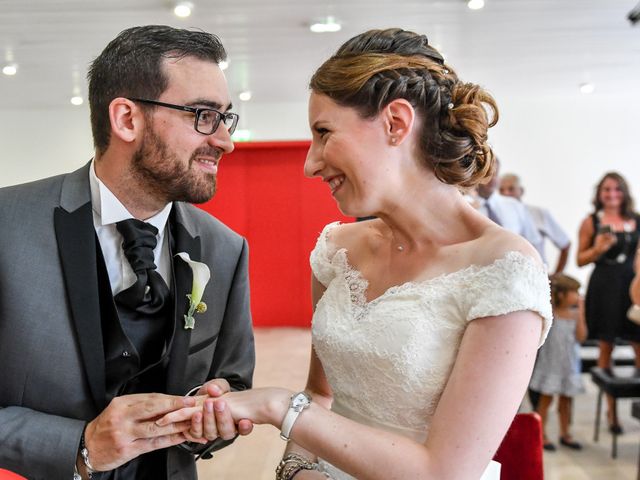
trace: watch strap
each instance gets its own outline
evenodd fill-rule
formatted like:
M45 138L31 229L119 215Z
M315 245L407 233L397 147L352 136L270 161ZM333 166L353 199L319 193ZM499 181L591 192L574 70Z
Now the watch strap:
M311 397L304 392L298 392L291 396L290 404L288 409L282 422L280 437L286 441L290 440L291 431L297 419L303 410L309 407L311 403ZM302 397L303 399L302 403L295 401Z

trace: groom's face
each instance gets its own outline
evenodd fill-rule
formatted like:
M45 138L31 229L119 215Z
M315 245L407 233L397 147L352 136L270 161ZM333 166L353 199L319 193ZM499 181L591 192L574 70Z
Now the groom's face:
M145 129L141 143L134 155L132 163L132 174L142 180L149 189L166 202L177 201L200 203L208 201L215 193L218 168L222 155L233 151L233 144L226 127L222 122L213 134L207 135L195 131L195 114L158 106L146 112ZM200 108L212 108L224 112L231 107L225 76L215 63L190 57L185 57L178 60L165 60L164 71L169 81L167 88L157 100L165 103Z

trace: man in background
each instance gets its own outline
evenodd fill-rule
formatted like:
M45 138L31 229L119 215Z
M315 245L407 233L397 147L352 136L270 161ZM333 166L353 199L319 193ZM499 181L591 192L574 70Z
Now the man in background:
M565 268L569 253L570 245L570 240L568 236L548 210L541 207L531 205L523 203L533 220L538 231L542 237L550 240L559 249L559 255L556 267L554 273L561 273ZM508 172L501 177L499 190L502 195L514 198L521 202L524 191L520 178L516 175ZM546 264L547 262L544 251L544 241L540 252L543 260Z
M478 185L476 202L478 210L496 223L509 230L525 238L542 254L543 246L543 240L535 226L534 222L527 210L521 203L513 199L502 195L497 191L499 179L499 172L500 164L497 160L495 170L493 175L488 183Z

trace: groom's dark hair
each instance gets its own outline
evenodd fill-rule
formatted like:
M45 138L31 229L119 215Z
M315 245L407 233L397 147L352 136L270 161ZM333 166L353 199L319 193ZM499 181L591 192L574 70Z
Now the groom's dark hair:
M120 97L156 100L168 86L168 80L163 68L163 62L165 58L177 59L189 56L217 63L226 59L226 52L219 38L212 34L201 31L181 29L160 25L149 25L129 28L123 31L109 43L99 56L93 61L88 72L89 90L89 101L94 145L98 153L103 153L109 145L110 135L109 105L114 98Z

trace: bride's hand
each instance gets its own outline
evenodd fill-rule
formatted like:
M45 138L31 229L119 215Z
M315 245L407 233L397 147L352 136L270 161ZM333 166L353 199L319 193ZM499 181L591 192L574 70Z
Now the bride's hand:
M197 405L193 407L188 407L168 413L156 422L159 427L171 423L183 421L190 419L195 415L201 413L203 409L203 403L206 405L212 403L217 416L229 412L236 423L242 420L248 420L255 424L270 424L279 428L288 408L289 402L292 392L285 389L269 387L228 393L216 399L212 399L205 396L197 397Z
M236 392L231 392L215 400L217 407L228 408L234 420L247 419L256 424L270 424L280 428L283 419L288 409L292 392L282 388L268 387Z

